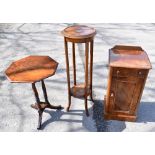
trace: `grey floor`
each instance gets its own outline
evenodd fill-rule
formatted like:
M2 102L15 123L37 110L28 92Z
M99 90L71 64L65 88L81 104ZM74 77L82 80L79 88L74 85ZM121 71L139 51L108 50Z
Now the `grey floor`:
M84 100L72 98L72 104L70 112L63 111L46 110L43 116L43 129L40 131L155 131L155 69L154 71L155 63L155 24L85 24L96 28L97 32L94 48L94 67L93 82L94 84L93 95L95 99L95 103L94 110L92 107L93 103L89 100L89 105L90 117L86 117L84 111ZM59 66L56 75L45 80L50 102L56 105L60 104L65 107L67 106L67 89L65 65L65 60L63 38L59 32L71 24L0 24L0 99L0 131L37 131L36 129L38 116L36 111L30 107L30 104L34 103L35 101L30 84L11 84L6 78L4 74L5 69L9 66L11 62L29 55L48 55L50 56L59 62ZM142 46L148 54L152 64L153 69L150 71L138 112L138 117L137 122L105 121L102 115L103 111L102 108L103 98L106 92L108 71L107 67L108 59L108 49L117 44L136 45ZM83 45L76 46L77 52L76 54L77 58L77 70L78 82L83 82L84 70L84 49ZM43 98L41 91L40 83L37 83L41 98Z

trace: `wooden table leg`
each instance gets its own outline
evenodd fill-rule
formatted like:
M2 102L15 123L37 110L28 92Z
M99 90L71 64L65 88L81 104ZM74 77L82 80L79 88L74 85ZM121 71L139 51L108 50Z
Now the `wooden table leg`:
M36 102L35 106L33 105L30 106L38 110L39 117L38 121L38 125L37 129L41 129L42 118L42 114L44 109L42 108L41 107L40 102L41 104L39 97L38 92L36 88L35 83L32 83L32 88L35 96Z
M69 64L68 51L68 44L66 40L66 38L64 38L65 54L66 58L66 68L67 76L68 90L68 104L67 111L69 111L71 104L71 96L70 83L70 77Z
M90 43L90 92L91 90L90 94L91 100L94 101L93 98L92 84L93 79L92 81L93 77L93 46L94 42L93 39Z
M49 103L47 93L45 85L44 80L41 80L43 93L44 94L45 104L46 105L45 108L54 109L55 109L59 110L63 108L61 105L55 106L50 104L50 101Z
M75 53L75 43L72 43L72 47L73 61L73 71L74 81L74 85L76 85L76 66Z
M89 116L88 108L87 99L87 95L88 81L88 66L89 52L89 42L86 42L85 45L85 107L86 115Z

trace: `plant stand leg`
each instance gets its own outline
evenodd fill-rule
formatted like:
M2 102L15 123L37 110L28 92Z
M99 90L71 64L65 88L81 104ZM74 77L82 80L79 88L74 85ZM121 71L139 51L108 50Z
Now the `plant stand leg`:
M89 52L89 44L90 43L86 42L85 47L85 97L84 95L85 99L85 108L86 116L89 116L88 107L87 99L87 95L88 81L88 66Z

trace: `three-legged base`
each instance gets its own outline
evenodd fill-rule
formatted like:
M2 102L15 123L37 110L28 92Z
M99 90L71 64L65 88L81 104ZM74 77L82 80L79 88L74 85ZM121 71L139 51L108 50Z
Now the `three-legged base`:
M39 116L38 122L38 126L37 129L41 129L42 121L42 117L43 113L46 108L50 109L54 109L61 110L62 109L61 105L57 106L52 105L49 103L43 102L39 102L41 103L36 103L31 105L31 107L37 110L38 110Z
M42 83L42 88L45 100L45 102L41 102L39 98L38 92L36 88L35 83L32 83L32 88L36 99L36 103L31 105L31 107L37 110L38 110L39 117L38 121L38 125L37 129L41 129L42 121L42 117L43 113L46 108L52 109L56 109L59 110L63 108L63 107L60 106L62 105L57 106L51 105L48 100L46 89L45 85L43 80L41 81Z
M59 110L62 109L61 105L57 106L52 105L49 103L44 102L40 102L39 105L36 103L31 105L31 107L37 110L42 109L40 110L45 110L47 108L51 109L55 109Z

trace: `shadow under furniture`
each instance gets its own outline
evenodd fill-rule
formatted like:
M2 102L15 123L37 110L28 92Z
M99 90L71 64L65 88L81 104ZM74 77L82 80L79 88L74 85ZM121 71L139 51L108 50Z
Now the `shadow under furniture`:
M56 71L58 64L57 62L48 56L29 56L22 59L16 61L11 64L5 72L5 73L8 78L10 82L15 83L32 83L32 88L35 96L36 102L36 103L31 105L31 107L38 110L39 117L38 121L38 125L37 129L41 129L42 119L42 115L43 113L46 108L53 109L62 109L61 105L57 106L51 105L48 99L47 93L45 85L44 80L45 79L49 77L54 75ZM43 93L45 101L45 102L40 101L39 96L37 89L35 85L36 82L40 82L41 81Z

